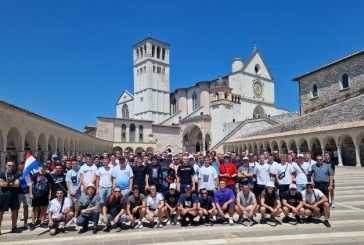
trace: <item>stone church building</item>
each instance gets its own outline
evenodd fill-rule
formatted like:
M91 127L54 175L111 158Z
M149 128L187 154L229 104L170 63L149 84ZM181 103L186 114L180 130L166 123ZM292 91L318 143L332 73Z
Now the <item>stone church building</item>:
M249 58L244 61L240 58L233 59L230 73L208 81L200 81L191 86L170 91L170 44L148 37L133 46L133 53L134 93L125 90L121 95L116 104L116 118L98 117L96 127L88 127L86 132L104 140L113 141L114 149L127 149L134 152L167 150L173 152L187 151L191 153L196 152L202 152L215 148L221 148L226 137L236 137L244 133L266 128L277 123L276 117L285 120L295 116L283 109L277 108L275 104L275 84L270 70L266 64L259 50L255 47Z

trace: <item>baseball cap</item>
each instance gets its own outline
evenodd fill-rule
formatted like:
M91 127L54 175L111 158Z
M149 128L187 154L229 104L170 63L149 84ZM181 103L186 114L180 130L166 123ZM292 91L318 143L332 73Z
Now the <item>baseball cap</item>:
M87 186L87 190L89 188L94 188L95 190L95 185L93 183L89 183Z
M45 162L44 162L39 165L42 167L48 167L48 164Z
M50 157L53 159L58 158L58 155L56 154L54 154Z
M297 188L296 184L292 183L289 185L289 189L297 189Z
M297 158L301 158L299 157L304 158L304 155L303 154L299 154L298 153Z
M176 189L177 187L176 183L171 183L169 187L169 189Z
M244 157L243 160L249 160L249 158L248 157Z
M269 182L266 186L267 187L271 187L275 188L275 184L273 182Z
M133 185L133 189L138 189L139 191L139 186L137 185Z
M190 185L187 185L185 188L185 190L190 189L192 189Z

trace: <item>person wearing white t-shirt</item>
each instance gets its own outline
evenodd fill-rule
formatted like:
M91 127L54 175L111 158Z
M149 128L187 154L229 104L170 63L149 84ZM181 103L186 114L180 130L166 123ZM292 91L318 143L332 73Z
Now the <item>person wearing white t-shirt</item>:
M268 157L267 164L271 165L270 166L270 181L275 183L276 179L275 181L275 175L276 169L279 164L278 162L274 161L274 156L271 154L269 154Z
M49 224L48 222L49 231L51 236L56 235L58 231L60 231L64 233L66 232L65 227L68 222L73 218L74 214L71 210L70 208L72 204L70 199L64 196L63 190L61 189L60 189L56 191L56 198L50 201L49 205L48 206L48 216ZM61 223L62 221L63 223L62 227L58 230Z
M81 186L83 187L83 191L85 191L87 189L87 185L91 183L94 184L95 184L96 177L97 167L93 164L91 155L87 153L86 158L86 164L85 164L81 167L79 171L80 175Z
M304 208L304 212L307 217L307 223L311 223L313 219L313 215L317 215L317 216L321 217L323 211L324 217L325 219L323 223L327 228L331 227L331 226L328 220L330 216L330 209L327 197L319 190L318 189L314 189L314 183L310 182L306 184L306 190L302 191L303 203Z
M259 164L256 165L254 169L254 176L256 177L257 181L257 194L256 199L257 197L259 201L260 199L261 193L263 192L268 182L269 184L270 180L270 167L272 166L265 162L265 157L262 153L260 156L259 154Z
M111 194L112 190L112 174L113 168L110 168L110 161L108 157L107 157L102 160L103 164L103 166L98 169L96 173L96 185L97 193L100 197L100 204L102 205L107 201L107 197Z
M276 177L276 182L278 185L280 196L281 198L281 194L289 190L289 186L292 182L292 173L295 171L290 163L288 163L288 158L286 157L282 157L281 159L281 163L277 165L274 171L275 179Z
M154 228L163 228L163 226L161 222L163 218L165 215L164 198L162 194L158 192L157 193L156 186L152 183L149 187L150 195L147 196L146 201L147 208L146 211L146 218L150 223L154 222L154 218L157 218L157 222L154 226Z
M318 162L316 162L316 161L312 159L312 155L310 151L306 151L305 154L305 162L307 162L311 167Z
M307 175L308 177L311 173L311 167L309 163L305 162L304 163L304 158L303 154L298 154L297 157L296 162L292 164L294 171L293 173L292 173L294 177L293 180L297 186L297 190L301 192L306 189L307 179Z
M210 157L209 156L205 156L203 162L204 160L204 166L202 166L199 170L198 180L199 180L198 186L198 190L205 189L207 190L209 195L213 198L214 194L214 190L217 189L218 185L218 176L216 172L215 168L210 165L211 161Z

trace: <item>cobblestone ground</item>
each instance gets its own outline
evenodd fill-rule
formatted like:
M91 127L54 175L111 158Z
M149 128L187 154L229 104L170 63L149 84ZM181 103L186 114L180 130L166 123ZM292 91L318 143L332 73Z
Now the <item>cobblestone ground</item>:
M113 231L107 234L101 231L94 236L91 231L84 234L78 234L78 228L74 227L68 234L62 234L54 237L50 237L46 229L38 228L33 231L27 231L17 234L8 233L11 227L10 213L5 213L2 228L3 235L0 236L0 243L9 244L105 244L187 244L245 244L243 243L265 244L364 244L364 168L346 167L337 168L336 183L336 208L331 210L331 222L332 228L326 228L322 223L293 225L289 224L284 224L274 227L259 224L252 227L247 227L240 225L229 226L217 224L212 227L199 226L195 227L187 227L183 228L169 225L161 229L153 229L145 227L143 230L124 230L119 233ZM258 214L257 220L260 218ZM23 223L19 221L19 225Z

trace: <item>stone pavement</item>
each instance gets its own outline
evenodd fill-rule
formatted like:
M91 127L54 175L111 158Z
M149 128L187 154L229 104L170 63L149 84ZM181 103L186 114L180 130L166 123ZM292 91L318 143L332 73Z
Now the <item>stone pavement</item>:
M11 227L10 216L10 212L6 213L4 219L2 227L3 235L0 236L0 243L9 244L90 244L184 244L239 244L280 244L295 243L295 245L302 244L364 244L364 168L346 167L337 168L336 183L336 208L331 210L331 221L332 228L327 228L322 224L302 224L296 225L284 224L274 227L258 224L252 227L247 227L235 224L234 226L222 225L215 225L211 227L200 226L183 228L170 225L161 229L144 228L143 230L124 230L119 233L113 231L107 234L101 231L96 235L92 235L91 231L84 234L78 234L77 228L67 234L61 234L54 237L50 237L46 229L38 228L33 231L28 231L17 234L8 233ZM19 221L19 226L23 223ZM258 214L257 221L260 218Z

